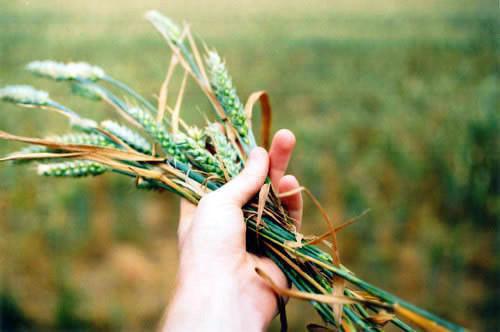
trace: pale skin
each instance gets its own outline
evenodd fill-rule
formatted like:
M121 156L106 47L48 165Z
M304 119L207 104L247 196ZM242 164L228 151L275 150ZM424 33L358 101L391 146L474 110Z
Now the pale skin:
M240 174L218 190L206 195L199 203L197 207L185 200L181 201L181 213L178 230L180 258L176 289L168 309L163 331L265 331L277 313L277 296L255 272L256 267L262 268L280 287L288 287L286 277L269 258L259 257L246 251L245 235L246 229L241 208L259 191L268 174L276 191L287 192L299 188L299 183L294 176L285 174L295 143L295 136L288 130L279 130L274 137L269 152L261 148L255 148L248 158L245 169ZM302 195L298 193L281 199L292 217L296 220L299 229L302 216Z

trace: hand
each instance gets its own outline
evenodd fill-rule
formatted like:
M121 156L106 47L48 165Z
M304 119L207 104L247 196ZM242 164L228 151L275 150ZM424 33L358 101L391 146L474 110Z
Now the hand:
M167 313L164 331L264 331L278 311L276 295L255 272L255 267L262 268L280 287L287 287L286 277L269 258L256 256L246 251L245 235L246 229L241 208L259 191L269 173L274 188L279 192L287 192L300 186L295 176L284 175L295 144L295 136L289 130L279 130L273 139L269 154L263 148L257 148L252 151L247 161L245 169L236 177L219 189L203 197L197 207L184 200L181 203L181 214L178 231L180 258L177 287ZM299 228L302 215L302 197L300 193L281 199L292 217L296 220Z

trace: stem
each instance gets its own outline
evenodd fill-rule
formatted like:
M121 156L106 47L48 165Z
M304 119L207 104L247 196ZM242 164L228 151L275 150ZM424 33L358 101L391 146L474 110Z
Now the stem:
M78 114L69 108L57 102L53 101L48 105L58 110L63 114L70 118L80 118L79 114Z
M191 168L191 167L184 163L176 160L170 159L169 158L166 162L171 166L177 169L185 174L190 178L200 184L204 185L211 190L217 190L221 185L216 183L212 181L208 181L205 177L196 171Z
M203 76L202 78L201 72L191 54L187 48L184 43L176 43L177 48L178 47L185 59L188 63L192 70L194 75L201 81L204 81Z
M328 261L323 261L305 253L312 247L310 244L298 249L285 246L285 241L293 240L290 233L284 229L280 232L282 237L280 239L277 232L273 234L273 231L269 231L268 227L272 225L278 227L270 219L263 218L266 223L266 227L259 229L259 235L295 254L305 259L314 263L320 267L329 270L370 294L373 295L390 304L396 304L440 325L452 331L465 331L462 327L447 321L429 312L403 300L362 280L345 270L334 266ZM256 232L256 225L252 220L248 220L247 224L252 231Z
M112 76L107 76L107 75L103 77L103 80L122 90L128 94L133 97L146 107L146 108L152 112L156 112L157 110L151 103L134 90L124 83L111 77Z

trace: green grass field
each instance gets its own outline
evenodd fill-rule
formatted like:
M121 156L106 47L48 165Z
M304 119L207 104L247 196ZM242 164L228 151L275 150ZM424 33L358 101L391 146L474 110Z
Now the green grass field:
M190 21L193 31L224 55L243 100L253 91L264 89L270 93L274 111L274 129L291 128L298 137L297 151L291 167L300 180L318 196L337 224L370 208L370 212L339 235L343 262L365 279L473 330L489 331L499 326L500 296L496 279L500 271L500 204L498 50L498 4L494 1L320 1L186 1L3 1L0 12L0 85L26 83L49 90L54 98L101 120L112 116L112 112L101 105L70 96L68 86L31 77L22 66L35 59L80 60L95 63L152 98L157 94L165 73L169 52L158 34L142 19L145 10L155 8L179 21ZM71 180L38 178L30 166L16 167L0 164L0 326L6 330L25 327L63 331L80 329L105 330L151 330L159 321L174 283L176 264L176 197L135 191L133 183L111 175L93 179ZM58 115L1 104L0 130L35 136L60 133L70 130ZM201 123L208 108L193 82L189 83L183 113L191 121ZM306 322L318 320L308 304L291 300L289 307L290 330L302 330ZM304 225L306 233L318 233L325 229L317 210L308 201ZM20 147L13 143L0 142L1 155Z

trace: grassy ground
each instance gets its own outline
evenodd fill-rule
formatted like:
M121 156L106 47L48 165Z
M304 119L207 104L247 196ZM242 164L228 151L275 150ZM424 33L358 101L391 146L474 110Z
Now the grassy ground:
M112 116L108 109L68 95L68 88L30 77L21 67L33 59L82 60L96 63L150 97L159 89L166 67L167 47L141 17L146 9L156 8L178 20L189 20L193 29L224 54L243 97L260 88L270 92L275 112L275 128L288 127L295 131L299 140L292 171L317 195L338 223L369 208L372 212L340 235L343 262L363 277L422 306L476 330L487 330L500 325L496 314L500 309L496 277L500 271L499 194L498 76L497 9L495 1L421 1L413 3L398 1L249 1L105 1L4 1L0 15L0 85L31 82L50 91L53 97L100 119ZM4 328L25 326L61 330L88 328L101 329L149 330L159 321L174 281L176 260L175 231L177 211L175 197L135 191L131 182L111 176L90 180L50 180L37 178L29 168L0 166L1 321ZM69 129L59 117L2 104L0 129L21 134L45 135ZM305 323L317 319L307 304L291 301L289 315L291 330L300 330ZM206 106L191 83L184 111L187 118L199 121ZM304 231L317 233L324 228L313 206L308 206ZM0 142L0 153L4 154L19 146Z

